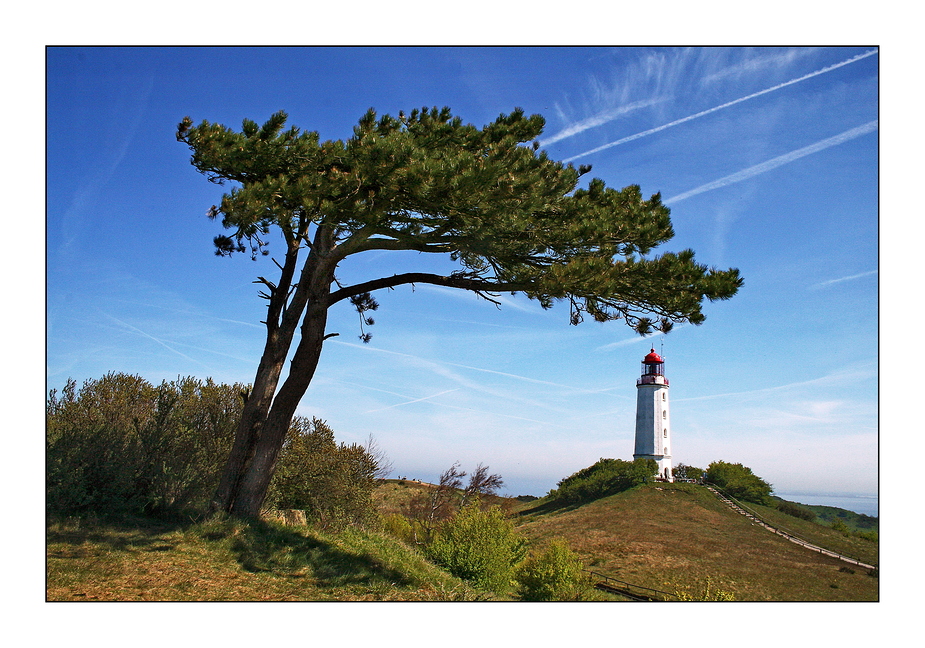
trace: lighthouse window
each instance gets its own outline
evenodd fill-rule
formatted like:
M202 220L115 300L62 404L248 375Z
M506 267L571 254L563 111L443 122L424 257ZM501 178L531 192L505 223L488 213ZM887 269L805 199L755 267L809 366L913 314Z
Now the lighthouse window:
M667 417L667 411L662 410L664 411L662 412L663 416L663 419L666 419Z
M666 427L663 431L663 436L667 438L667 429Z
M662 400L665 401L666 399L666 395L663 391L662 396Z

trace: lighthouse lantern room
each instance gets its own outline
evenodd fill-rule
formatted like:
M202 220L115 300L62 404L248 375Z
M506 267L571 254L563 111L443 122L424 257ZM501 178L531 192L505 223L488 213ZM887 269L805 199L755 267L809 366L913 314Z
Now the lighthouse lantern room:
M642 375L637 381L637 402L634 459L647 458L655 460L658 465L658 477L672 482L671 440L668 393L669 383L664 373L664 360L653 348L642 361Z

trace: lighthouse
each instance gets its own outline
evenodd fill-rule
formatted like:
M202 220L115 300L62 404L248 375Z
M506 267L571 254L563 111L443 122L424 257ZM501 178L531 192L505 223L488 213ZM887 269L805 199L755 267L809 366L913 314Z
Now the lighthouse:
M669 389L669 382L664 373L664 359L652 349L642 361L642 375L637 381L637 402L634 459L647 458L655 460L658 465L658 476L669 481L673 481L672 475L670 422L668 393Z

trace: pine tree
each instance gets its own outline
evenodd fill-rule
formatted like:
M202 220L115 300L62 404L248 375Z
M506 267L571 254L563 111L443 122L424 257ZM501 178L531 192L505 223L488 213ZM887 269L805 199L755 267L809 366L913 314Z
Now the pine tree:
M579 177L591 170L550 160L536 140L544 125L543 117L516 110L481 128L464 123L447 109L424 109L394 117L367 111L349 139L321 142L317 133L286 127L287 113L277 111L263 126L245 119L240 132L205 121L196 126L188 116L180 123L176 138L192 149L192 164L212 182L235 185L207 212L230 232L215 238L216 255L247 253L253 258L268 254L269 235L275 227L286 242L276 279L258 277L267 303L266 344L237 431L234 447L213 501L213 509L249 516L259 512L292 416L313 377L325 339L328 308L349 299L361 317L362 339L368 342L374 291L406 284L426 283L471 291L493 302L499 292L522 292L548 309L555 301L567 301L573 325L589 316L599 322L622 319L641 334L669 330L676 322L702 323L702 299L729 299L742 283L737 270L712 270L695 262L692 250L649 256L652 249L674 236L668 212L657 193L645 201L637 185L614 191L598 178L578 189ZM351 285L340 285L335 270L352 255L374 250L445 254L459 263L459 270L446 275L423 272L388 274ZM291 367L284 380L281 375L285 359L294 345Z

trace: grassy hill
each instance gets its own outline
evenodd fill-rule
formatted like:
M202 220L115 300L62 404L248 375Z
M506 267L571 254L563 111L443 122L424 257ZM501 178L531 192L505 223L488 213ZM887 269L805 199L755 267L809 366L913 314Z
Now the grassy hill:
M476 590L424 559L420 552L383 533L353 529L338 532L268 523L247 523L226 519L180 523L135 519L112 522L73 519L49 523L47 530L47 600L409 600L480 600L497 597ZM543 499L532 502L498 498L515 516L519 530L536 547L554 539L565 539L591 570L637 585L698 598L721 589L741 601L857 601L878 599L878 579L861 570L792 544L731 511L705 488L689 484L648 484L579 506L552 508ZM840 533L825 526L788 516L771 507L754 507L764 519L826 547L877 565L877 543ZM429 491L431 485L390 479L378 488L374 497L382 514L405 513L412 496ZM620 598L598 593L603 600Z
M112 522L63 521L51 524L47 531L47 571L46 594L48 601L285 601L476 600L486 596L423 559L418 552L383 534L359 530L331 533L301 527L289 528L273 523L246 523L222 518L199 524L176 524L138 519Z
M389 479L382 482L373 493L373 499L380 513L384 515L395 514L407 515L413 499L422 495L429 497L431 492L435 489L435 485L415 480L407 480ZM504 511L510 511L523 505L517 499L495 496L486 496L485 501L493 505L498 504Z
M819 522L827 526L831 526L838 521L844 523L850 530L864 532L879 532L879 518L857 513L840 508L822 505L810 505L800 504L805 508L810 510L815 513Z
M556 538L565 538L591 569L617 579L668 592L683 591L697 599L708 588L729 591L736 600L759 601L857 601L878 599L878 579L862 570L802 548L758 526L727 507L703 487L691 484L648 484L576 507L552 509L541 500L527 505L520 513L519 529L534 542L540 543ZM785 526L820 545L877 565L877 543L857 538L852 539L824 526L788 516L768 507L755 507L767 521Z

